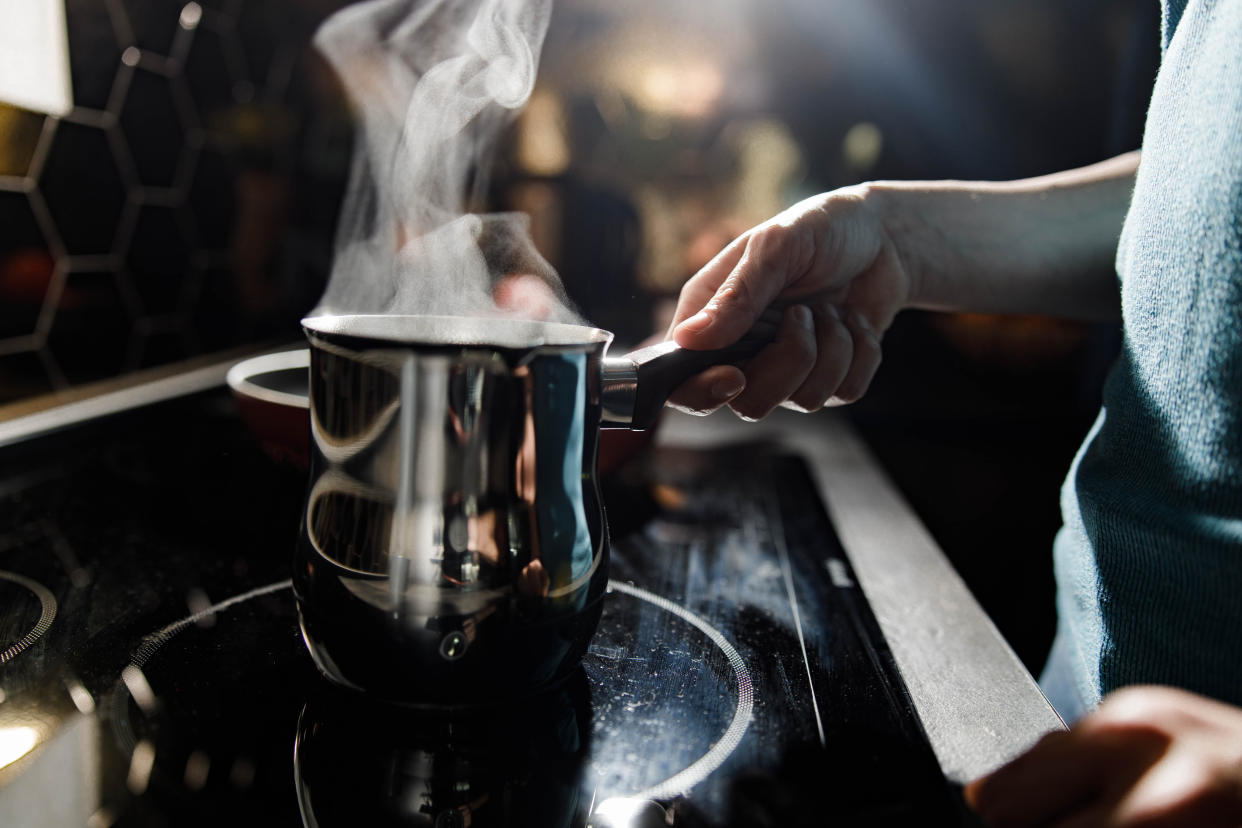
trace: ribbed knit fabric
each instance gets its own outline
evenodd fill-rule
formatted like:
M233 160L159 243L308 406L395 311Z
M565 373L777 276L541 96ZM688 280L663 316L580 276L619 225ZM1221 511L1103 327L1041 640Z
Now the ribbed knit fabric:
M1105 385L1103 410L1071 469L1061 496L1064 524L1055 544L1059 621L1072 644L1071 661L1078 688L1089 707L1115 687L1146 681L1179 686L1242 705L1242 0L1166 0L1164 11L1164 52L1147 119L1142 159L1117 258L1124 318L1124 348Z

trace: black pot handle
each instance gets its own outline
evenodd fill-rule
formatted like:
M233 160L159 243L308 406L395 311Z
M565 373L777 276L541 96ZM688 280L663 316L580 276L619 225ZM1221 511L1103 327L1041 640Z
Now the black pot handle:
M782 309L771 307L765 310L753 327L737 341L721 349L707 350L691 350L667 341L631 352L625 356L604 359L601 399L602 407L601 428L625 428L640 431L651 427L673 391L691 377L714 365L740 363L753 356L774 339L782 313Z

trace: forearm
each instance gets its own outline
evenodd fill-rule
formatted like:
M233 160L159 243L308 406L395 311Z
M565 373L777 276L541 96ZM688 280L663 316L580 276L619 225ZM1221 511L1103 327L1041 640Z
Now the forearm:
M1113 319L1120 313L1113 264L1118 238L1130 199L1139 153L1130 153L1092 166L1036 178L1007 182L877 182L866 186L866 199L879 215L912 280L909 307L999 313L1032 313L1084 319Z

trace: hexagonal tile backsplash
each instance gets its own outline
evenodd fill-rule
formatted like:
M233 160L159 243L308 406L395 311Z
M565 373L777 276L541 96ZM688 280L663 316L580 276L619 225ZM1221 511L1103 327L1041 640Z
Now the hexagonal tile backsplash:
M348 164L351 127L344 103L328 71L309 46L314 28L341 0L66 0L74 109L63 119L0 105L0 404L240 344L296 334L296 321L317 299L330 265L330 244Z

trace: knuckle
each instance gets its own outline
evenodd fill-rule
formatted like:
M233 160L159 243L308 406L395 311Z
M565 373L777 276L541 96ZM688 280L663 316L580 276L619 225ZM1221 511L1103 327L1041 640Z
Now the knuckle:
M847 348L852 353L854 349L854 339L848 329L842 324L838 322L834 322L831 326L831 330L829 336L832 341L830 346L838 349Z
M751 240L754 255L762 262L782 265L791 270L801 269L810 258L809 252L813 238L801 222L794 221L788 222L774 222L764 225L756 231Z
M817 319L815 336L819 359L847 365L854 360L854 341L848 330L836 319L830 317L822 320Z
M851 337L854 341L856 350L869 354L874 354L873 358L878 364L882 348L880 337L862 314L854 314L848 326Z
M782 341L782 345L787 359L791 359L801 364L814 361L818 353L818 344L813 334L809 331L800 331Z
M727 307L756 308L757 302L754 288L749 281L734 274L727 278L710 302L719 307Z
M1133 686L1114 691L1105 698L1094 716L1089 717L1100 724L1125 725L1136 723L1151 722L1178 710L1178 705L1170 699L1164 688Z
M868 343L859 348L856 344L855 349L855 354L861 354L862 358L865 359L868 370L868 377L872 376L876 373L883 362L883 353L878 344Z
M791 241L791 225L782 223L774 222L764 225L756 231L751 240L751 244L756 255L767 257L781 257L788 248Z

